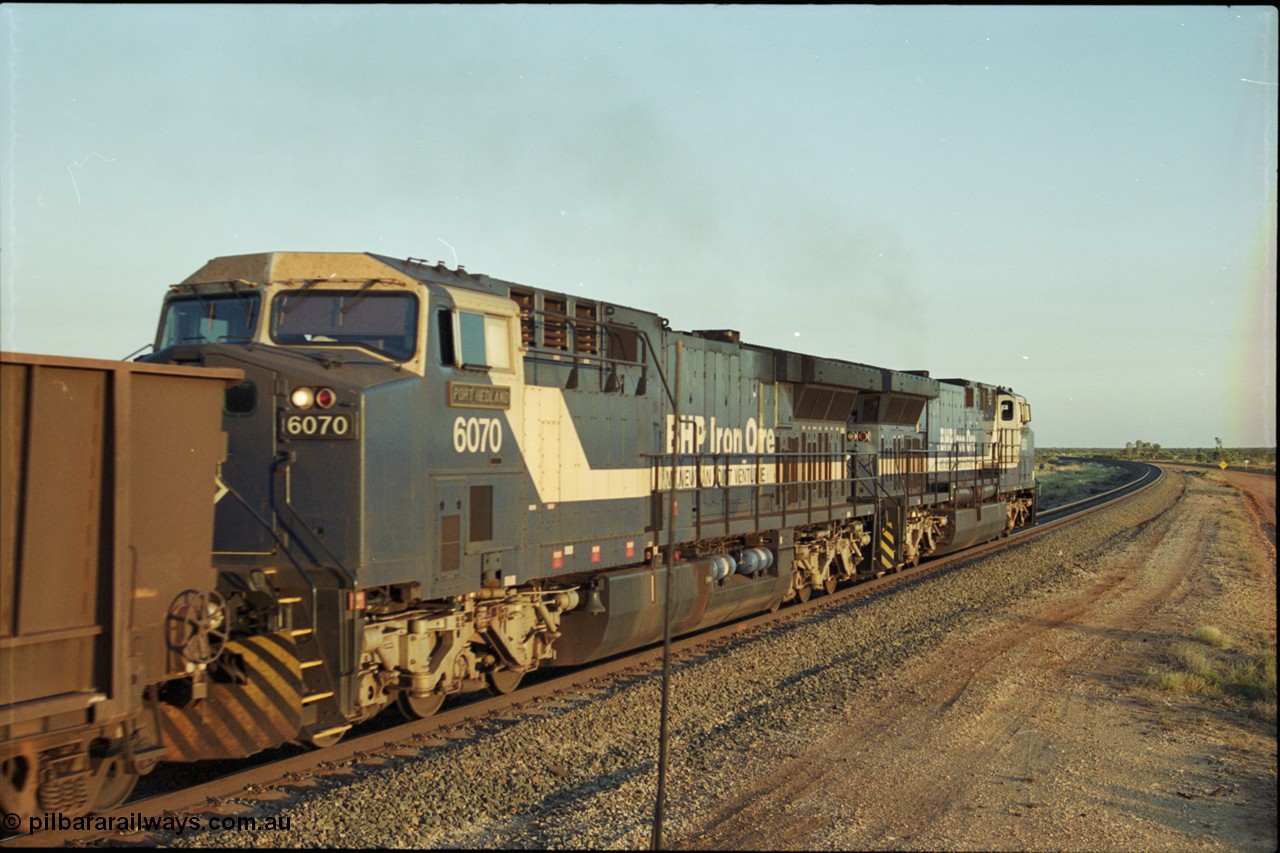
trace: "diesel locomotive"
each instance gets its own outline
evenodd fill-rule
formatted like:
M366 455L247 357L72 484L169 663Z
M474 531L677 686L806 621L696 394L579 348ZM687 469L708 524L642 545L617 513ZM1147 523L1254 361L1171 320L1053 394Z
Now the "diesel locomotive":
M228 443L213 485L211 561L217 588L199 598L201 619L179 619L183 643L209 651L181 675L146 686L145 700L166 760L240 756L289 740L323 747L393 703L410 719L431 715L451 695L477 690L509 692L534 668L584 663L660 640L668 582L675 635L837 589L839 583L882 574L1007 534L1033 520L1036 508L1030 404L1007 388L745 344L734 330L677 331L655 313L492 278L438 263L361 253L276 252L215 258L166 294L150 364L214 370L228 380L220 418Z

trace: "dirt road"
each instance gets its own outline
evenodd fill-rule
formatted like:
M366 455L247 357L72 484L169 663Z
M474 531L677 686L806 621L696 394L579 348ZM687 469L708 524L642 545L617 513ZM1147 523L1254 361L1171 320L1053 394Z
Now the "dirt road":
M1274 476L1228 471L1223 474L1224 479L1242 493L1265 538L1271 543L1274 552L1276 541L1276 480Z
M852 695L822 734L784 759L766 778L736 792L682 833L680 846L721 849L867 849L1276 850L1276 705L1154 689L1144 680L1201 626L1218 626L1234 647L1275 651L1275 478L1198 473L1171 473L1185 482L1180 498L1125 541L1096 553L1058 590L1031 596L978 619L877 686Z

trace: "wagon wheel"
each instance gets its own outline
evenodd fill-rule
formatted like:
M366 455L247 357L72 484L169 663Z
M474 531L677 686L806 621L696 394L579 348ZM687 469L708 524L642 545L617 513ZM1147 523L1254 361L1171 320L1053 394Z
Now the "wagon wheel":
M121 752L122 744L117 744L110 747L100 755L96 755L91 751L90 764L92 771L90 810L97 812L107 811L118 807L125 802L134 789L141 775L130 768L125 757Z
M37 802L38 778L38 759L27 743L18 747L22 751L0 762L0 809L4 814L25 817L37 816L41 811Z
M210 664L218 658L227 639L227 614L225 601L216 591L199 592L195 590L187 590L180 594L169 608L168 621L169 647L185 660L195 664Z
M408 720L413 721L428 718L437 712L444 702L445 694L438 689L424 697L413 697L408 691L402 690L397 693L396 704L400 711Z

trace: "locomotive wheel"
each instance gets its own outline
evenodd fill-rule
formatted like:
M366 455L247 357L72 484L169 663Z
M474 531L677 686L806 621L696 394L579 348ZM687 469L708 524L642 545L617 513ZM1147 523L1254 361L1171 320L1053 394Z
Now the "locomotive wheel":
M413 721L428 718L437 712L444 702L445 694L438 690L425 697L417 698L410 695L407 691L402 690L397 693L396 700L397 707L408 720Z
M130 770L123 755L117 753L105 755L99 759L94 759L93 786L90 809L97 812L107 811L118 807L125 802L134 789L139 779L139 774Z
M804 603L809 600L812 592L812 588L806 584L806 585L799 587L797 591L797 599L799 603Z
M835 594L838 584L838 580L833 576L829 576L824 583L824 589L827 595Z
M502 668L488 671L485 676L488 692L493 695L504 695L516 690L526 673L522 670L513 670Z
M350 727L322 734L318 736L304 736L302 742L306 747L317 750L321 750L326 749L335 745L343 739Z

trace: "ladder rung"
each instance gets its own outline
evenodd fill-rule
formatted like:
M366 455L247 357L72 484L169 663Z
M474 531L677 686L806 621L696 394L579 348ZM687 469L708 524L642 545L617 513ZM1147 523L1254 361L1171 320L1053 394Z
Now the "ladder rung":
M278 599L278 604L294 604L302 601L302 596L290 596L288 597L283 597Z
M331 697L334 695L334 691L327 691L305 696L302 700L302 704L305 705Z
M289 633L294 637L299 637L308 635L314 632L312 628L298 628L296 629L291 629Z
M310 660L301 662L301 668L304 669L310 668L322 665L323 661L319 659L314 660Z

